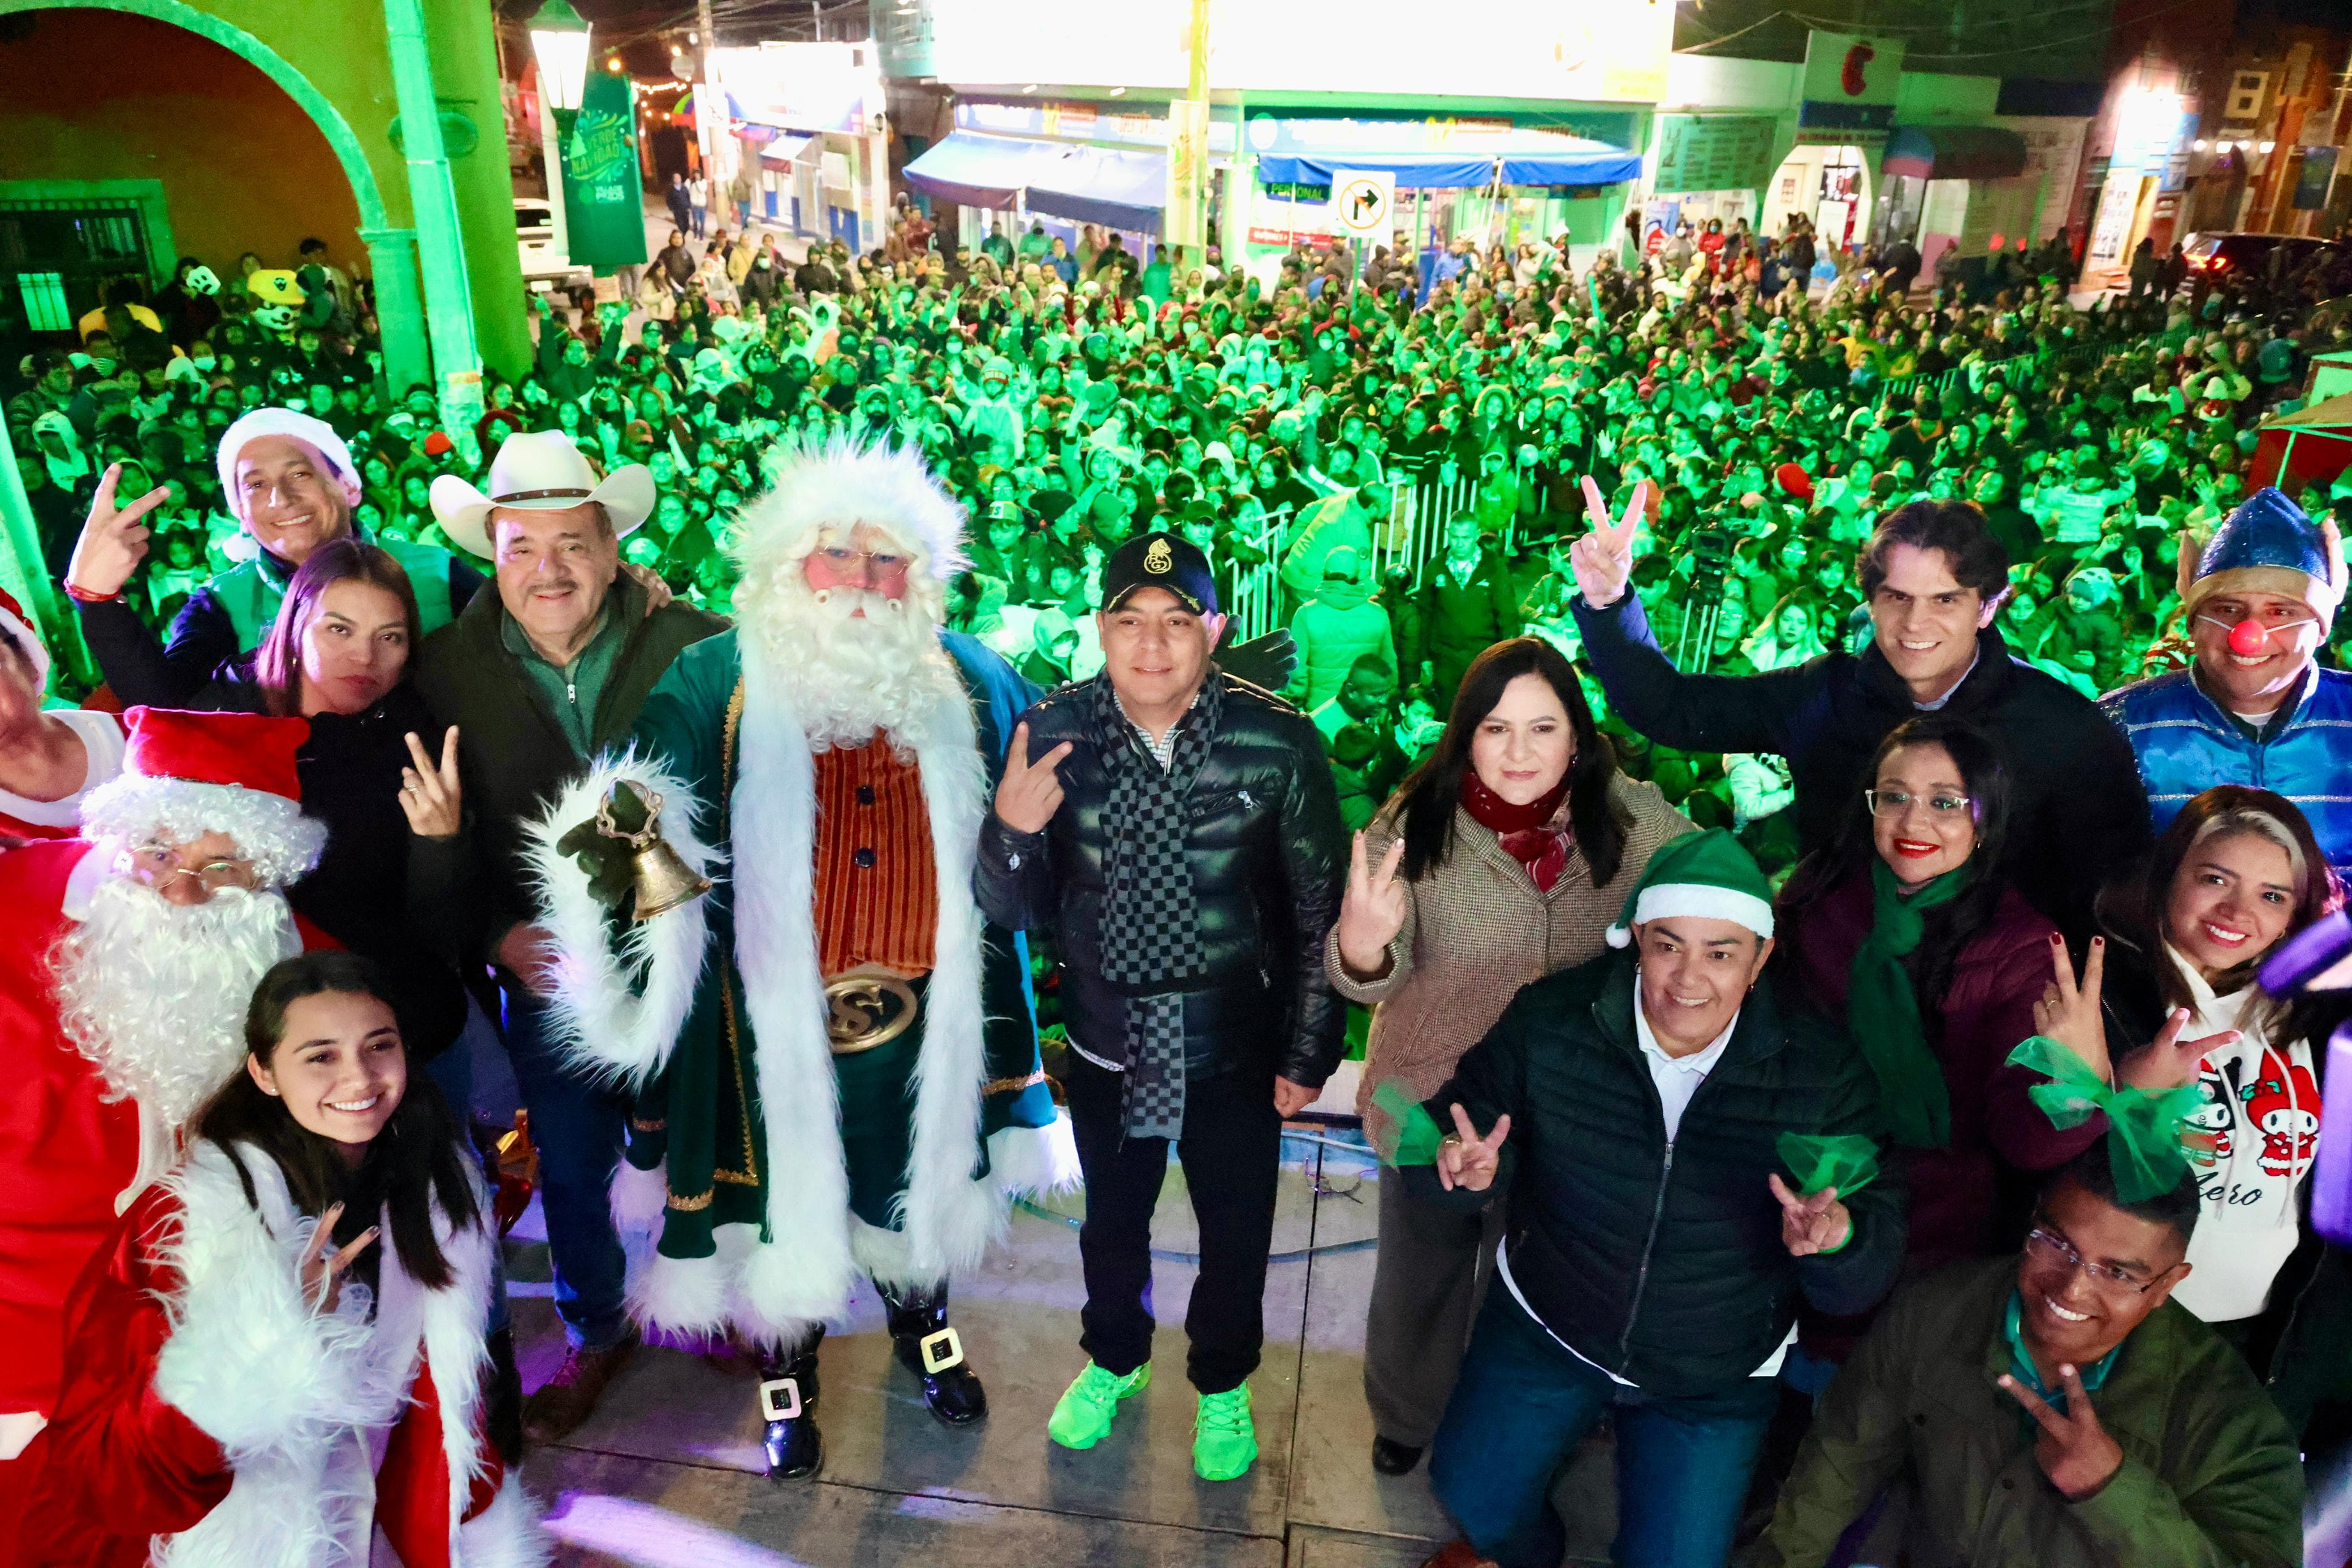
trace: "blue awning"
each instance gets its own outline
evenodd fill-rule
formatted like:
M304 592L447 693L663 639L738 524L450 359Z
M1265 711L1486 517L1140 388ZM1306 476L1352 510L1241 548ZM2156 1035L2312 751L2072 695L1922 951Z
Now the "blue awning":
M1371 153L1350 151L1307 153L1261 153L1256 171L1261 183L1324 185L1333 183L1337 172L1392 172L1397 187L1434 189L1482 187L1493 183L1495 158L1451 152Z
M959 131L952 132L903 166L905 183L926 194L959 204L997 209L1011 209L1029 183L1029 172L1036 152L1044 144L1021 140L983 135Z
M1026 201L1029 209L1074 221L1155 235L1160 232L1168 177L1165 152L1119 150L1088 145L1034 143Z
M1348 146L1264 153L1258 159L1258 179L1274 183L1330 184L1339 171L1390 172L1400 188L1438 189L1483 187L1497 182L1508 185L1594 185L1620 183L1639 177L1641 156L1598 141L1529 130L1499 136L1464 138L1444 150L1380 152Z
M1643 158L1637 153L1597 145L1570 151L1506 155L1501 160L1501 183L1505 185L1546 186L1580 186L1607 184L1630 181L1639 177Z

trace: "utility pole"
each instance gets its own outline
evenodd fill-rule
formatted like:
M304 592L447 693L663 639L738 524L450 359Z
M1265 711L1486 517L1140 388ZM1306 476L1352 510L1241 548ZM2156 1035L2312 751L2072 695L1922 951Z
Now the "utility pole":
M698 141L705 179L710 187L709 200L715 211L724 198L723 176L731 177L731 169L723 172L718 165L718 138L713 123L726 118L725 99L716 81L712 63L715 37L710 0L698 0L698 49L699 65L696 118Z

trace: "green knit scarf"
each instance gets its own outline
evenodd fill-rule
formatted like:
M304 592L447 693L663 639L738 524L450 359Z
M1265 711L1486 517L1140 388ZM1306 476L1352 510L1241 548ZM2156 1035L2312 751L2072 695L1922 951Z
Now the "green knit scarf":
M1969 866L1937 877L1906 898L1885 861L1873 860L1874 902L1873 927L1853 959L1848 1002L1848 1027L1880 1084L1882 1108L1894 1143L1912 1148L1944 1148L1949 1144L1949 1101L1940 1065L1927 1041L1915 990L1902 962L1922 941L1926 912L1956 897L1967 884Z

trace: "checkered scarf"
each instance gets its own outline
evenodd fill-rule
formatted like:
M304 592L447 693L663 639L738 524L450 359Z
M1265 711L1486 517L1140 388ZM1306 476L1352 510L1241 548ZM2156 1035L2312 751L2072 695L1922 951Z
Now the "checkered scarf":
M1097 681L1095 717L1111 786L1103 820L1109 835L1101 932L1103 978L1128 992L1123 1063L1126 1072L1125 1132L1130 1136L1175 1137L1181 1130L1185 1100L1183 996L1166 988L1205 973L1195 894L1185 850L1187 798L1214 741L1221 705L1219 683L1213 670L1192 710L1177 721L1171 765L1162 769L1122 710L1108 678Z

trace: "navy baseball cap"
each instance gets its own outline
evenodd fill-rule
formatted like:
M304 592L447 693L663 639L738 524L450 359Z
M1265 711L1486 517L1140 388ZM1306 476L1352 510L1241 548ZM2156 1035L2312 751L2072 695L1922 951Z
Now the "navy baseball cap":
M1102 609L1107 612L1118 610L1136 591L1146 588L1164 588L1195 614L1207 615L1220 612L1213 577L1206 554L1174 532L1154 531L1132 538L1108 557L1102 570Z

